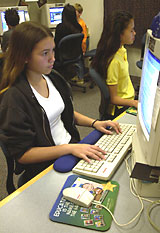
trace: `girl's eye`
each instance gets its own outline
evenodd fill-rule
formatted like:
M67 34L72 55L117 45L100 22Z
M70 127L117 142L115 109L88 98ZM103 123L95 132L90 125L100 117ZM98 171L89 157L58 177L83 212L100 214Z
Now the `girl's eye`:
M49 53L46 51L42 54L45 56Z
M49 51L43 51L42 55L45 56L47 56L48 52Z

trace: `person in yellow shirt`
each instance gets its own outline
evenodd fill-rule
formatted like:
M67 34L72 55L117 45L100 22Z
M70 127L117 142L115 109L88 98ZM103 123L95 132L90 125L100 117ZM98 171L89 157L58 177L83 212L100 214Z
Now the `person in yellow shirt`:
M88 32L87 27L84 21L81 17L83 11L83 7L79 4L77 2L74 6L76 10L77 20L79 24L80 24L82 28L82 32L84 35L84 37L82 43L82 49L84 55L86 51L86 41L88 36Z
M134 42L136 33L134 29L134 21L133 17L129 12L121 11L114 11L112 15L108 17L104 25L103 31L97 47L96 54L91 64L94 69L105 79L106 79L106 83L109 89L110 95L110 105L108 111L108 115L109 113L111 119L113 119L130 106L133 106L137 108L138 102L137 100L134 100L134 90L129 74L129 73L126 48L125 50L124 45L130 45Z

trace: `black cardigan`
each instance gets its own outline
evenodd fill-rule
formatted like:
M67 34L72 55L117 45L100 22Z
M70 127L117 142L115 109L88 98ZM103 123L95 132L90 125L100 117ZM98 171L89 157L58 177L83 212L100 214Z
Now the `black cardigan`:
M0 111L0 128L4 132L0 134L0 140L6 145L9 152L16 160L22 156L27 150L33 147L43 147L54 146L55 144L52 138L48 119L46 113L37 100L26 78L25 74L21 74L15 84L10 88L1 96ZM71 91L69 86L66 82L56 71L52 71L49 77L60 94L64 102L65 108L61 116L61 118L67 131L71 134L72 138L76 141L80 141L80 137L77 129L75 126L74 115L72 101ZM24 169L37 169L39 173L42 170L54 161L47 162L38 164L22 165Z

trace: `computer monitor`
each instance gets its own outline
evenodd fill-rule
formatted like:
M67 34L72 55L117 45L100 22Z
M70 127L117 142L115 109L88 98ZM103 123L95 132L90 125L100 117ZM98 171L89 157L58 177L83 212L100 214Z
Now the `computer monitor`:
M10 8L15 8L18 12L20 19L19 23L21 23L29 20L29 16L27 6L13 6L9 7L0 7L0 35L1 35L6 31L8 30L8 27L5 20L5 11Z
M50 28L56 28L57 25L62 22L62 12L64 8L64 4L62 3L56 3L54 4L45 4L40 8L41 12L41 23Z
M160 197L160 52L160 40L152 36L152 31L148 29L147 35L144 60L143 64L141 80L139 96L138 108L137 125L137 131L133 137L132 148L132 156L133 168L131 177L136 178L135 182L138 192L143 196Z

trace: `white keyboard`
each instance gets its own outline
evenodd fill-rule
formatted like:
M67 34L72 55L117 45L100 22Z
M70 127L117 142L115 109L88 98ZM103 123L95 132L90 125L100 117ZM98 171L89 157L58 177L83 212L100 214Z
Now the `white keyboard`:
M106 151L105 160L97 161L99 160L91 160L91 164L81 159L73 169L72 171L79 174L103 180L109 180L117 168L118 166L124 158L130 148L132 141L132 136L135 130L136 130L136 126L131 124L126 124L120 123L120 126L122 130L122 134L117 134L113 129L113 134L111 135L104 135L94 144L97 145L101 148Z

